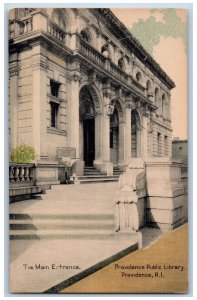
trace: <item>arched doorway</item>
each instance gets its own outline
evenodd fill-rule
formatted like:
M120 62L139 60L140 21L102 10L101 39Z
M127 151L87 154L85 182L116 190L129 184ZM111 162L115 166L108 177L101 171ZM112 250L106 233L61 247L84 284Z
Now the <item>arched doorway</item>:
M80 91L79 97L80 105L80 138L81 152L80 150L81 155L80 155L83 160L84 160L85 166L93 166L93 162L95 159L95 108L94 104L93 97L88 87L89 86L84 86Z
M131 156L132 158L137 157L139 157L141 154L141 145L140 130L141 132L140 123L140 118L138 113L137 110L132 110L131 113Z

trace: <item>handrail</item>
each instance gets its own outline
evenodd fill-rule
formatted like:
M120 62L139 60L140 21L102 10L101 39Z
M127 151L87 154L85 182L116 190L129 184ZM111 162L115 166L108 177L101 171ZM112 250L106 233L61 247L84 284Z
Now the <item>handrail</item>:
M66 32L59 26L51 20L48 20L48 32L57 39L63 43L65 43Z
M9 166L9 182L12 183L35 183L35 164L30 164L32 163L27 164L19 163L10 163Z

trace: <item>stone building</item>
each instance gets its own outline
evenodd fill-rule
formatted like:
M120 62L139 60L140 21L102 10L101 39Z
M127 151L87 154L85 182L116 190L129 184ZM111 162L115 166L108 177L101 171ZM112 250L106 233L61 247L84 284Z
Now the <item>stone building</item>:
M12 9L9 14L9 81L10 149L23 144L34 147L35 152L36 179L34 189L43 183L57 184L64 181L65 169L70 171L75 179L83 175L90 167L109 179L116 170L126 171L120 179L121 187L119 198L116 203L118 218L117 229L129 224L130 220L125 223L124 216L126 210L134 206L136 224L130 224L132 228L151 226L169 229L176 227L185 222L187 215L187 182L181 179L181 162L172 160L172 146L171 105L170 90L175 87L174 83L158 64L109 9ZM23 182L27 181L26 169L19 166L10 167L10 181L15 183L24 177Z
M38 165L48 165L48 177L57 177L56 169L63 161L73 166L74 172L78 175L83 174L84 166L93 166L103 174L112 175L114 165L123 170L132 158L141 157L145 162L148 157L171 157L172 153L171 144L171 121L170 108L171 104L170 90L175 87L174 83L155 61L109 9L24 9L20 8L11 10L9 16L9 60L10 132L10 149L22 144L34 146L36 154L36 161Z
M187 163L188 161L188 144L187 140L181 140L178 138L174 138L172 141L172 157L179 158L183 163Z

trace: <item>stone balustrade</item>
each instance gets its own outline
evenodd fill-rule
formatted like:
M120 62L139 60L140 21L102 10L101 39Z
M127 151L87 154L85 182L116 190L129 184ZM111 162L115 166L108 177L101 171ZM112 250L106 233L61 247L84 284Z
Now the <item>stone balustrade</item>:
M24 18L22 22L21 20L20 27L20 34L25 34L32 31L33 29L33 21L32 17L27 17L25 20Z
M66 33L56 24L50 20L48 20L48 32L54 37L60 41L60 42L65 43L65 41Z
M93 60L100 65L104 67L105 67L105 64L106 58L94 48L79 36L78 35L77 42L78 40L77 45L79 48L80 52L81 52L87 56L89 58Z
M37 10L32 12L27 16L18 20L11 20L9 28L11 29L9 34L10 38L14 38L39 30L45 32L49 34L66 46L70 46L66 44L66 36L68 33L64 31L61 27L51 20L50 20L48 16L41 11ZM76 41L75 48L84 56L96 63L101 67L109 72L116 78L124 83L124 84L131 85L138 91L145 95L145 88L138 83L137 84L133 78L113 62L90 44L83 39L80 35L75 33L76 37Z
M35 182L35 165L33 164L20 164L10 163L9 168L9 181L11 185L13 184L17 184L19 183L25 185L33 185Z
M23 18L22 20L12 20L10 21L9 32L9 36L10 38L14 38L24 34L26 34L32 31L33 29L33 20L32 16L28 16L30 17Z

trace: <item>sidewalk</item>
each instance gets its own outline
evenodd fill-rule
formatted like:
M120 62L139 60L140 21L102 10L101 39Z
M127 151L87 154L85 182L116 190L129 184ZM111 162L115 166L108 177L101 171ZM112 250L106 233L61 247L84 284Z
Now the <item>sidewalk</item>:
M172 293L186 293L188 289L188 225L185 224L180 227L163 235L157 240L150 244L150 247L146 247L146 249L141 249L129 254L90 276L67 288L62 290L61 293L97 293L101 294L106 293L127 294L131 293L132 294L155 293L159 294ZM143 272L139 270L138 271L129 269L124 270L119 268L131 265L137 267L145 265L144 273L150 273L152 277L132 277L133 274ZM146 246L149 243L145 236L144 242ZM122 274L122 271L128 275ZM162 271L162 276L159 275Z

